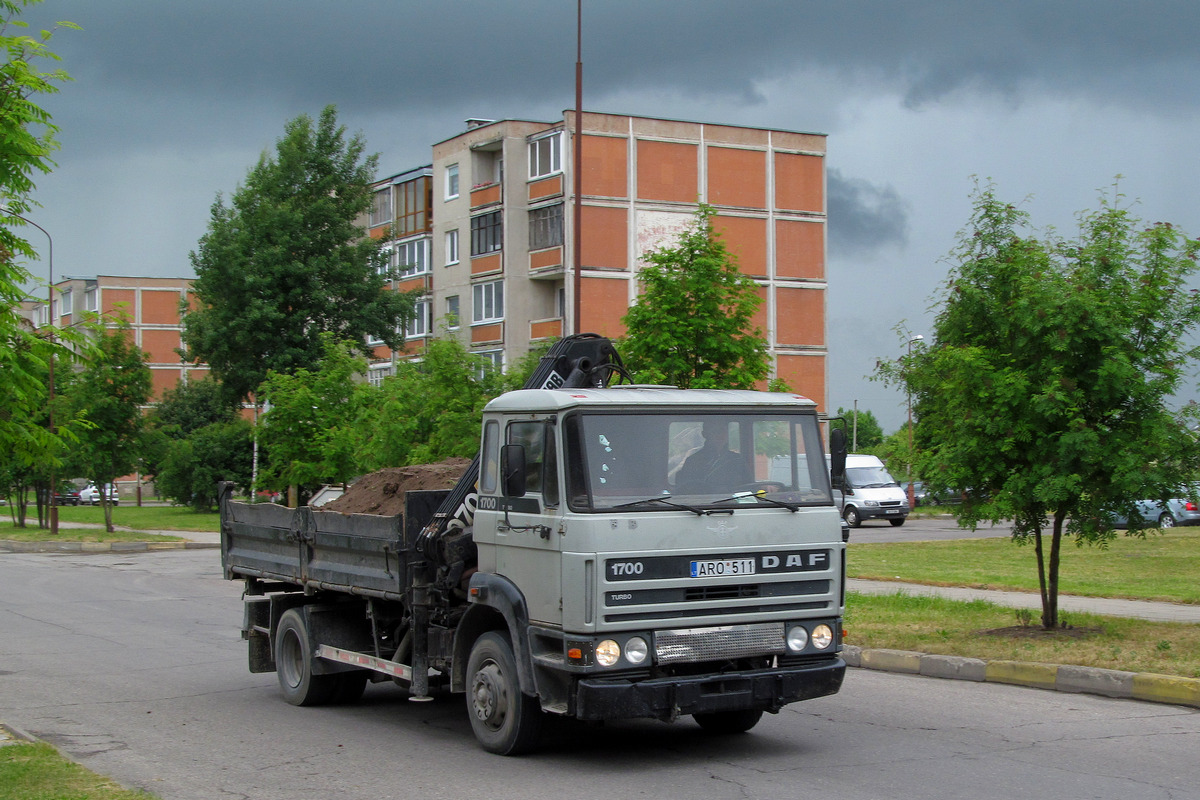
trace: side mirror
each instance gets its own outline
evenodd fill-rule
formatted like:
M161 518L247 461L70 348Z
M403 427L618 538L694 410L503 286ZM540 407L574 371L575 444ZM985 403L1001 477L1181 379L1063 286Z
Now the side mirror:
M523 497L526 492L526 470L525 451L522 445L511 444L502 446L500 455L501 483L502 494L507 497Z
M830 442L831 484L836 489L841 489L843 485L847 452L845 431L841 428L836 428L830 431Z

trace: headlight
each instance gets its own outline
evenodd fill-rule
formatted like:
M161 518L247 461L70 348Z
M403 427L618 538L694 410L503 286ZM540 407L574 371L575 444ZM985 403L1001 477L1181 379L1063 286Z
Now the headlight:
M619 661L621 652L620 647L614 640L604 640L597 645L595 653L597 663L605 667L610 667L614 665Z
M879 502L874 500L864 500L862 505L869 507L879 507Z
M626 642L625 651L625 658L632 664L640 664L644 662L648 655L648 644L643 638L634 636Z
M821 650L827 649L833 643L834 637L832 629L827 624L820 624L813 629L812 636L812 643L815 648Z
M806 646L809 638L807 630L801 626L795 626L787 631L787 647L794 652L801 652Z

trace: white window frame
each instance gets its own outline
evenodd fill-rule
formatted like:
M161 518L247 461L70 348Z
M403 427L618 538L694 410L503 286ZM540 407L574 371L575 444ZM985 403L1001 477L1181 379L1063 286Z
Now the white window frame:
M61 311L63 316L69 315L73 313L73 303L72 290L68 289L61 292Z
M476 379L483 379L486 373L489 369L493 371L497 374L502 374L504 369L504 353L502 349L495 349L483 351L473 351L471 354L479 359L479 364L476 370Z
M383 264L377 268L377 272L382 275L388 275L393 272L395 265L395 260L396 254L392 244L385 244L380 249L381 254L385 255L385 260Z
M387 378L395 375L395 369L392 364L377 366L370 366L368 369L368 383L372 386L377 388L382 385L383 381Z
M405 339L417 339L426 338L430 335L431 325L431 310L432 304L430 298L423 298L416 301L414 308L414 315L405 328Z
M430 240L428 236L395 244L395 260L398 267L398 277L402 280L429 273L431 271L430 264Z
M446 306L446 310L447 326L449 330L456 330L460 328L462 321L460 295L452 295L445 298Z
M84 310L90 312L94 312L98 310L98 300L99 292L97 288L86 289L84 295Z
M459 252L459 230L455 229L446 232L445 237L445 244L446 250L445 261L447 266L459 263L460 259Z
M460 176L459 167L458 163L446 166L445 175L445 180L446 200L450 200L459 197L460 189Z
M504 320L504 293L503 280L496 280L472 285L472 324L489 324Z
M549 134L541 135L529 141L529 176L531 180L545 177L562 172L562 151L563 131L556 131Z

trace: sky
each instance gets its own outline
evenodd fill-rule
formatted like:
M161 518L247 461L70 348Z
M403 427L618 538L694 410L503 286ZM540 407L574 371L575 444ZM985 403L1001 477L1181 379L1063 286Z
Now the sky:
M929 334L957 235L968 222L972 191L989 181L1001 199L1022 204L1037 226L1072 235L1079 212L1096 208L1102 194L1120 193L1141 219L1170 222L1200 236L1200 46L1200 2L1187 1L1013 0L1003 3L762 0L583 0L583 95L587 110L828 134L828 406L872 411L888 433L905 422L905 396L870 378L878 360L899 357L910 335ZM47 0L22 16L36 30L67 19L83 30L58 29L50 43L73 80L40 101L60 128L56 171L39 179L32 218L53 235L56 276L119 275L193 277L189 255L205 231L214 199L234 191L263 152L272 150L287 121L335 103L340 121L379 155L381 177L431 162L431 145L464 131L466 118L559 120L574 104L577 2L568 0Z

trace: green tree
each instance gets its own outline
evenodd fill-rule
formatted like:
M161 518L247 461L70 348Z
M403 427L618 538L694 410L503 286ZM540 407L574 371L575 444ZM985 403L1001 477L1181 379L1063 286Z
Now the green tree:
M455 339L437 339L430 342L420 362L405 362L397 365L397 374L385 381L371 406L364 409L355 427L360 433L356 446L363 472L387 467L439 462L451 457L473 457L478 450L483 406L506 389L503 378ZM531 357L523 360L514 374L532 370L537 361Z
M958 520L964 526L1011 519L1014 540L1034 545L1041 590L1043 627L1057 627L1060 554L1064 538L1103 546L1116 536L1109 513L1118 510L1136 519L1135 500L1179 496L1200 467L1200 449L1184 418L1169 409L1169 401L1195 363L1198 351L1190 342L1200 319L1200 299L1187 286L1200 247L1169 224L1145 227L1120 205L1121 197L1101 198L1100 209L1083 214L1077 240L1040 239L1027 233L1028 213L997 199L990 186L976 193L970 226L961 233L931 346L918 348L895 365L882 361L881 374L909 388L922 429L920 474L934 486L968 489ZM1042 539L1048 527L1048 553Z
M751 388L769 374L767 343L760 329L753 326L753 315L761 303L755 282L740 271L735 258L712 228L714 209L702 203L693 222L680 236L675 247L664 246L647 254L639 278L643 288L636 303L622 319L627 332L620 345L623 361L640 382L667 383L686 388Z
M160 402L147 418L147 430L142 449L142 472L154 477L157 492L178 503L202 510L210 509L215 502L217 480L232 480L248 491L252 472L252 428L238 416L238 407L230 403L216 380L207 379L185 383L165 392Z
M355 343L338 340L331 332L320 336L324 351L312 370L301 368L290 374L271 372L258 391L269 405L269 410L260 418L259 441L271 457L259 476L262 486L281 490L293 484L311 491L324 483L342 483L357 474L357 454L347 432L352 430L360 408L375 388L355 379L366 372L366 361L355 353Z
M122 323L119 327L100 330L96 345L97 355L83 366L67 396L67 402L74 413L86 418L92 427L73 447L70 462L97 486L103 486L133 471L137 465L144 426L143 406L151 399L151 373L145 362L146 354L134 345L129 324ZM113 532L111 504L102 494L106 529Z
M883 443L884 435L881 426L872 412L868 410L858 411L851 409L838 408L837 416L845 418L847 424L848 444L858 441L853 453L876 447Z
M198 511L211 511L217 503L217 486L220 481L231 480L244 492L249 492L252 476L252 428L248 421L235 417L223 421L213 422L190 432L187 437L169 440L156 479L156 486L161 494L180 504L187 505Z
M30 212L36 175L49 173L54 165L50 155L58 148L51 116L35 102L36 96L58 92L58 84L71 78L62 70L40 71L38 61L59 61L58 56L47 48L53 31L42 31L35 37L18 32L28 26L18 16L33 0L0 0L0 46L5 56L0 68L0 275L0 405L0 452L13 469L8 471L14 481L34 470L58 462L62 448L58 424L52 431L46 418L48 365L51 358L65 360L71 354L62 341L72 335L49 328L38 333L23 318L19 305L25 298L24 286L32 280L30 272L16 260L36 257L37 251L17 230L27 222L21 215ZM72 23L60 22L58 27L75 28ZM70 433L65 424L61 432ZM39 501L39 520L43 510Z
M221 197L214 203L208 228L191 258L196 277L193 287L197 308L184 316L184 340L189 358L207 362L232 399L243 400L265 380L269 371L287 375L311 366L323 355L322 332L353 342L365 356L367 336L377 337L395 349L401 346L403 330L413 312L413 297L385 289L389 273L380 242L370 238L358 221L369 209L377 156L364 156L364 142L359 134L347 139L332 106L327 106L315 122L305 114L289 122L272 158L265 153L226 206Z

